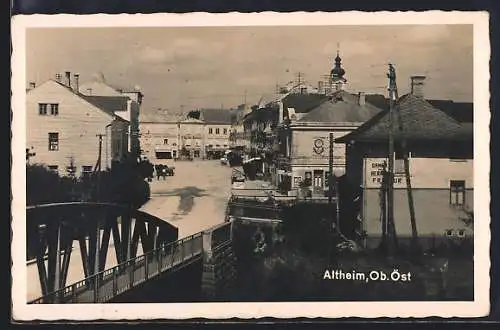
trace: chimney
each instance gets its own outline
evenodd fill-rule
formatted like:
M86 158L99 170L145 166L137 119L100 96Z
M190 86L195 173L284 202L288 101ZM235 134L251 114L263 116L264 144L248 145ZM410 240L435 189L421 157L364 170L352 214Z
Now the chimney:
M366 103L366 97L364 92L359 92L358 97L358 103L360 106L364 106Z
M318 81L318 92L319 94L323 94L324 92L324 90L323 81Z
M414 96L423 98L424 96L423 87L424 89L424 81L426 77L427 76L421 75L415 75L411 76L411 94L416 95Z
M61 82L61 74L57 73L55 76L55 78L57 82Z
M67 71L65 73L66 81L66 85L69 87L71 87L71 72Z
M75 92L77 92L78 94L79 90L79 73L75 73L74 75L75 83Z

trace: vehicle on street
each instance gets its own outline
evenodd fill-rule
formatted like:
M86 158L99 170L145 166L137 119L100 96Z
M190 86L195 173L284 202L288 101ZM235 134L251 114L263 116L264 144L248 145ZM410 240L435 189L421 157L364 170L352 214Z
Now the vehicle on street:
M220 161L221 165L227 165L228 161L229 160L225 157L227 156L224 156L220 158Z
M164 179L168 176L174 176L175 172L174 173L175 167L162 164L156 164L155 167L156 176L159 181L160 177Z

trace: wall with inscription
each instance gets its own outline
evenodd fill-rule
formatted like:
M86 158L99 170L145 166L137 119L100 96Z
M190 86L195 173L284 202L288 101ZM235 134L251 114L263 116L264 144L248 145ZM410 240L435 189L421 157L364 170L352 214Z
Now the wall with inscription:
M291 157L293 163L302 164L328 164L329 158L329 130L294 130L292 134L292 152ZM334 165L345 165L345 144L338 143L334 143L333 152L333 157ZM348 133L348 131L333 131L334 140L335 139Z
M473 188L473 160L454 160L439 158L410 158L409 165L412 188L449 188L450 180L464 180L466 184L467 189ZM388 159L380 158L367 158L364 162L364 186L367 188L379 188L382 181L384 167L384 163ZM403 160L395 160L394 188L406 188L406 180L404 172Z

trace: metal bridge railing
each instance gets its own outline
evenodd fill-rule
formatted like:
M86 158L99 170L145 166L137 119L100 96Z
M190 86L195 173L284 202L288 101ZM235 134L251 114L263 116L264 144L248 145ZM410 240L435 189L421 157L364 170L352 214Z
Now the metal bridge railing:
M201 257L203 248L202 243L202 233L198 233L176 241L162 245L158 248L140 256L133 258L104 271L97 273L71 285L29 302L29 304L56 303L92 303L105 302L122 293L168 270L178 266L182 267Z

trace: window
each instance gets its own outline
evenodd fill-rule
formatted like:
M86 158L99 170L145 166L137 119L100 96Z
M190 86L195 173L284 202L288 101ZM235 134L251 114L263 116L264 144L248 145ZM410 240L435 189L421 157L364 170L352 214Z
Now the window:
M224 128L223 130L223 134L226 135L227 133L227 128Z
M194 156L195 158L199 158L200 156L200 151L198 150L194 150Z
M308 171L306 173L305 171L305 175L304 184L307 186L311 186L312 184L312 172Z
M213 134L213 128L209 128L209 134Z
M177 158L177 151L175 150L173 150L172 153L173 158Z
M54 133L48 133L49 143L49 151L55 151L59 150L59 133Z
M217 132L214 134L218 134L216 135L220 134L220 129L218 128L217 127L215 132Z
M57 116L59 112L58 113L59 104L50 104L50 114L56 116Z
M39 103L38 105L39 111L39 115L47 115L47 104L45 103Z
M465 230L463 229L458 230L458 234L457 232L458 237L462 238L465 237Z
M173 142L175 143L172 143L172 147L173 145L174 147L177 146L177 143Z
M449 229L448 228L445 232L445 236L450 237L454 236L453 235L453 230Z
M325 171L325 178L324 183L325 181L325 187L329 187L329 171Z
M82 166L82 176L87 177L91 175L89 174L91 174L93 170L92 171L92 166L88 166L88 165L86 166Z
M461 206L465 204L465 181L463 180L451 180L450 183L450 204L453 205Z
M52 171L56 173L58 173L58 165L49 165L48 167L50 171Z
M163 144L168 144L168 139L163 139Z

